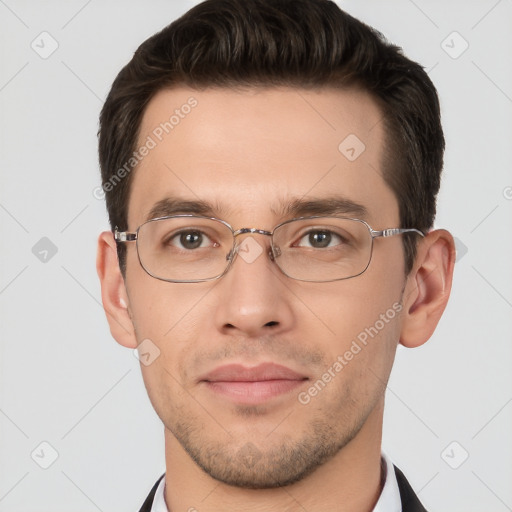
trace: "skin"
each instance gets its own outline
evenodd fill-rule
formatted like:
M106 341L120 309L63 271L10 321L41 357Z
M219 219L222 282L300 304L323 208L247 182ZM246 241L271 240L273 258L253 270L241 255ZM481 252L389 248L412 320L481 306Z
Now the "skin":
M128 243L126 279L120 274L112 232L103 232L99 238L97 266L102 288L102 299L113 337L123 346L134 348L147 337L160 349L160 356L149 366L140 365L149 397L165 427L166 475L165 497L169 510L232 511L315 510L370 511L381 492L380 450L385 389L398 343L408 347L418 347L430 338L442 314L450 293L455 254L452 236L445 230L433 230L420 242L413 270L405 279L401 236L375 240L372 261L366 272L355 278L327 283L305 283L285 277L264 253L249 263L238 257L229 272L219 280L201 283L170 283L151 278L139 265L135 245ZM284 218L277 206L294 198L326 198L336 192L368 208L366 220L375 230L399 226L398 203L380 173L385 144L380 108L362 91L271 89L212 89L200 91L178 88L159 92L147 106L140 132L140 143L192 95L199 103L140 163L133 178L128 217L130 232L142 224L154 204L169 195L212 202L223 208L216 214L234 228L255 227L271 231ZM286 366L306 377L301 387L257 405L238 404L209 390L200 380L202 374L228 362L251 366L270 361ZM297 393L308 390L351 345L354 338L398 302L404 307L306 406L298 402ZM363 141L367 149L352 163L337 150L341 141L352 132ZM245 234L237 238L239 243L249 236L268 251L269 237Z

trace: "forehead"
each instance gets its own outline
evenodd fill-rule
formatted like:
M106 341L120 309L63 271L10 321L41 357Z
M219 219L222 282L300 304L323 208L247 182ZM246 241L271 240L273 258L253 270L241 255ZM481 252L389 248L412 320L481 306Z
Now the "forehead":
M200 91L183 87L160 91L148 104L139 130L138 153L145 153L134 171L129 204L129 225L134 228L152 215L156 205L164 203L166 199L202 202L214 206L213 213L229 221L234 226L248 222L267 223L283 220L292 210L288 207L295 201L338 199L362 206L369 222L398 219L398 209L395 197L382 178L382 165L385 139L381 111L369 95L357 90L270 88L239 89L213 88Z

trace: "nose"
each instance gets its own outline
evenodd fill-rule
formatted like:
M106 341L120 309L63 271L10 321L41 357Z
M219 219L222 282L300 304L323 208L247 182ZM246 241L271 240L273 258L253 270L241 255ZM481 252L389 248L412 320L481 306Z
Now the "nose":
M221 282L215 287L215 291L218 295L215 316L216 327L227 334L236 334L254 337L277 333L292 328L294 323L294 316L292 308L292 300L293 296L286 284L287 277L282 274L273 260L270 249L270 240L261 233L257 234L251 233L238 238L235 253L230 256L234 259L228 272L221 278Z

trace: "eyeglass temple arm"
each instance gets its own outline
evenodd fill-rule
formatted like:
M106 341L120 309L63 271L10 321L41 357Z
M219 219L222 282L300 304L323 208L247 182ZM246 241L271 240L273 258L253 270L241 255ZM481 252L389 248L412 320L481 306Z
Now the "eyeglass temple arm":
M371 230L372 238L381 237L388 237L398 235L405 233L412 232L416 233L424 237L424 233L418 230L413 228L409 229L399 228L389 228L391 229L380 230L382 231Z
M115 241L119 242L123 242L136 241L137 239L137 233L125 232L119 232L117 226L116 225L114 232L114 237Z

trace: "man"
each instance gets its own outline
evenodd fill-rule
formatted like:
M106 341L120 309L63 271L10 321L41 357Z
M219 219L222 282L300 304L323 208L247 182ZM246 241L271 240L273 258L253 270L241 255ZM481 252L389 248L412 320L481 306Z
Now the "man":
M314 511L425 511L402 473L381 452L384 394L398 343L411 348L427 342L442 315L450 293L455 255L453 238L446 230L432 230L444 148L437 95L426 73L374 31L326 0L207 0L143 43L116 79L101 114L99 148L103 182L112 231L100 234L97 264L104 306L113 336L121 345L139 350L144 381L152 404L165 426L166 473L154 486L141 510L158 512L259 510Z

